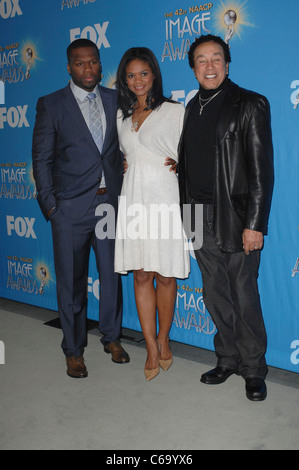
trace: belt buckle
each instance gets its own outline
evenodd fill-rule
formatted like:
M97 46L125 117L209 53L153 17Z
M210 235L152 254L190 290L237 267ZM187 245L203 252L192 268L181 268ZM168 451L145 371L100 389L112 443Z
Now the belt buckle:
M97 194L99 195L103 195L107 193L107 189L105 188L98 188Z

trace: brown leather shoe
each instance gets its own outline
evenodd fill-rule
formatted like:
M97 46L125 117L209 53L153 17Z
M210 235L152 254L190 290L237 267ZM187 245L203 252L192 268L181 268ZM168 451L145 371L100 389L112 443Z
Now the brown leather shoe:
M71 357L66 357L67 367L67 375L73 378L85 378L88 376L88 372L85 364L83 356L69 356Z
M130 357L122 347L120 342L116 341L117 342L111 342L108 344L104 346L104 350L107 354L111 353L112 357L112 361L116 363L127 363L130 361Z

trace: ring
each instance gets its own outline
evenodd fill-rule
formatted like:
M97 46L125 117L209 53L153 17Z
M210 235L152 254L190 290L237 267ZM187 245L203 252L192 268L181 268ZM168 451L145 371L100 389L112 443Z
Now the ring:
M256 246L253 248L256 250L259 248Z

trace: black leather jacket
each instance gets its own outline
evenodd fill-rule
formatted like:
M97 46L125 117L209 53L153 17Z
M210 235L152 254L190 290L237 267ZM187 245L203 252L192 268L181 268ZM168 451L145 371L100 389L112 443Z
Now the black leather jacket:
M216 243L222 251L231 253L242 251L242 231L246 228L267 234L267 228L272 196L274 178L273 161L273 151L271 125L270 107L266 98L256 93L241 88L230 81L220 113L216 131L216 149L214 195L213 199L214 211L214 218L213 227ZM184 131L190 110L198 98L198 93L187 105L183 130L179 146L179 163L178 168L181 206L190 202L186 178L186 170L187 160L184 150Z

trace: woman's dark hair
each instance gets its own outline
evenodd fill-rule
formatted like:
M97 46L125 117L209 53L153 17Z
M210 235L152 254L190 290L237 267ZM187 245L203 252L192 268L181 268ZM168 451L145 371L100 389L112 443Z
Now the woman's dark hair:
M120 62L117 73L116 86L118 93L119 105L123 113L123 117L124 119L130 116L133 111L133 106L136 101L136 97L134 93L129 90L126 81L126 69L129 63L134 60L140 60L148 63L154 75L154 80L153 85L149 93L146 101L147 105L146 110L152 109L152 110L158 107L164 102L169 100L163 96L163 91L162 78L160 68L157 60L153 52L149 49L145 47L134 47L126 51Z
M230 51L228 44L225 43L221 37L208 34L209 35L203 35L196 39L195 40L191 45L188 54L189 64L192 69L194 68L194 52L195 50L200 44L210 42L214 42L220 45L223 49L225 61L225 63L229 63L231 62L231 58Z

